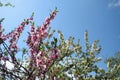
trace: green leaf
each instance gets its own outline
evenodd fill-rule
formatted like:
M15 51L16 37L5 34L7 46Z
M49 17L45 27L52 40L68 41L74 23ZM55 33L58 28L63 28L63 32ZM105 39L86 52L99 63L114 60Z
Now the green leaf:
M23 54L26 54L28 51L26 48L23 48Z
M0 7L4 6L3 5L0 1Z
M8 56L8 52L4 52L4 55L7 56Z
M21 60L22 59L18 58L18 62L21 62Z
M53 46L54 48L54 44L55 44L53 40L51 43L52 48Z
M54 41L56 45L57 42L57 38L54 37Z
M0 19L0 25L2 23L5 18L1 18L3 19Z
M45 47L42 45L41 44L40 49L42 52L45 51Z
M14 7L14 5L12 5L12 4L8 2L8 3L5 4L5 6L9 6Z
M32 18L34 15L34 11L31 16Z
M105 74L105 70L103 69L98 70L103 74Z

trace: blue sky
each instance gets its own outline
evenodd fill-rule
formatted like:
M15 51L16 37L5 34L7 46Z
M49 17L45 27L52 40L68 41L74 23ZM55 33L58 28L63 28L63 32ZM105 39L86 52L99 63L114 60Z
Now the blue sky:
M102 50L99 56L100 56L104 59L108 57L109 56L113 56L116 51L120 51L120 0L73 0L75 1L71 0L5 0L8 1L15 5L15 7L14 8L10 7L4 7L0 8L0 18L5 18L3 25L7 33L8 32L9 32L19 25L23 19L28 18L34 11L35 15L34 18L36 26L37 26L41 25L45 18L49 15L50 11L55 9L55 7L57 7L59 11L59 12L55 18L51 25L52 29L54 29L61 30L66 38L67 38L70 36L74 36L76 40L80 38L81 42L81 45L83 45L84 41L84 31L87 30L88 30L89 36L89 40L91 44L94 40L100 40L99 46L100 45L102 46ZM102 63L98 65L101 66L99 67L105 68L106 65L102 65L104 64Z

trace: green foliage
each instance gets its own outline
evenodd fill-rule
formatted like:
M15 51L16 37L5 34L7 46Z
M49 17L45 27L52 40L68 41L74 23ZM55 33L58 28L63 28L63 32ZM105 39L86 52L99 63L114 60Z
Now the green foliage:
M4 18L3 18L1 19L0 20L0 24L3 22Z
M59 44L57 46L61 52L60 53L60 57L58 61L52 65L47 74L48 75L50 76L50 79L56 79L54 78L59 77L67 79L72 80L72 79L85 80L102 80L111 79L116 80L120 79L119 76L115 76L118 75L118 70L120 70L120 66L116 64L114 64L114 67L110 69L109 68L109 67L107 68L110 70L106 71L95 64L99 62L100 60L101 62L101 57L97 57L95 56L99 54L101 50L101 46L98 46L98 44L99 40L95 40L91 45L89 44L88 33L86 30L84 38L85 40L85 47L86 49L80 45L79 41L79 39L77 45L74 41L74 37L70 37L66 40L65 40L63 35L60 30L59 32L58 30L59 37L59 41L58 39ZM108 66L112 67L111 66L111 65ZM94 73L96 74L91 74ZM107 63L109 64L109 62ZM53 45L53 42L52 43Z
M120 52L119 51L115 53L114 56L110 57L108 57L108 60L107 58L105 62L108 66L109 72L113 73L111 74L115 76L113 77L120 77Z
M4 3L0 1L0 7L4 7L2 6L9 7L9 6L12 7L16 7L14 5L9 2L5 3Z
M0 1L0 7L4 6L3 5Z
M13 5L9 2L5 4L5 6L16 7Z

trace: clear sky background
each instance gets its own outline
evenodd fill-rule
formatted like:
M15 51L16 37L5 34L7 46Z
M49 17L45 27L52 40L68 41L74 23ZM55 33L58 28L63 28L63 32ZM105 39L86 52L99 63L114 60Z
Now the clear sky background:
M54 29L61 30L66 38L67 38L70 36L74 36L76 40L80 38L81 42L81 44L84 48L84 31L87 30L88 30L89 36L89 40L91 44L94 40L100 40L99 46L100 44L102 47L102 49L100 55L103 59L103 60L110 56L113 56L115 52L120 51L120 0L0 0L2 1L6 1L10 2L16 6L14 8L10 7L4 7L0 8L0 18L5 18L4 22L3 23L3 27L5 28L6 32L9 32L19 25L23 19L28 18L34 11L35 15L34 18L36 26L40 26L47 16L49 16L49 13L57 7L59 11L59 12L55 18L51 25L52 29ZM102 62L98 65L103 68L105 68L106 64L105 66Z

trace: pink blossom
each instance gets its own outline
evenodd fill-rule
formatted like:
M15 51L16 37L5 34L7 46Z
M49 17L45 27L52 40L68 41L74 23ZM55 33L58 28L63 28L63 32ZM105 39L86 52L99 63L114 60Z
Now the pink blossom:
M46 70L47 66L45 65L43 65L41 66L43 70Z
M50 55L50 58L53 59L57 59L58 58L58 54L53 53L53 54Z
M37 55L37 57L41 57L45 55L45 53L41 51L39 51Z
M30 64L33 64L34 60L34 56L32 52L30 56Z
M45 56L41 57L43 58L44 63L46 63L48 58Z
M2 25L0 23L0 38L2 35Z
M15 51L15 53L18 49L18 47L16 43L15 42L11 44L13 45L10 46L10 49Z
M47 37L48 35L49 34L45 31L43 32L41 32L41 38L43 39Z
M38 60L37 58L36 63L37 61L37 67L40 67L41 63L42 65L42 60Z
M45 21L48 26L50 23L50 18L46 18L46 19Z
M50 58L49 60L48 58L47 64L49 65L51 62Z
M30 30L31 28L30 32L34 32L35 29L33 25L32 27L31 25Z
M40 28L40 30L41 32L45 30L45 28L43 24Z
M32 42L36 41L37 37L34 33L31 37L31 41L34 41Z
M30 20L33 20L33 17L30 17Z
M29 47L31 45L29 45L31 41L31 35L29 34L26 42Z
M37 41L34 42L34 47L38 47L39 46L39 42Z
M5 60L9 60L9 58L5 56L6 57L2 57L3 59L3 60L7 61Z
M29 19L27 19L25 23L26 23L27 26L29 23Z

